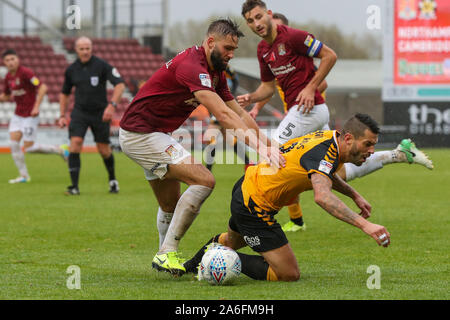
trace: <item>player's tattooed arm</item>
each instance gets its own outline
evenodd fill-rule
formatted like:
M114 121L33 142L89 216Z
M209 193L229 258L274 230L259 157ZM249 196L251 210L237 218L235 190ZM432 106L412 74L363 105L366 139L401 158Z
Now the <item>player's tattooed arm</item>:
M314 198L316 203L326 211L338 219L360 228L362 228L366 220L353 211L341 200L332 192L333 183L331 179L321 174L317 173L313 173L311 176L311 180L314 192Z
M337 191L353 199L358 193L357 193L355 189L354 189L337 174L333 174L332 184L332 188Z

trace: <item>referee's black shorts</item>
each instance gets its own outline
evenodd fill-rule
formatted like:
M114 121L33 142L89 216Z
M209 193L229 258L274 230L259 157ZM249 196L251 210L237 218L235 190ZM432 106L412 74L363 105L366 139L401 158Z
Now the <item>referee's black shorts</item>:
M78 108L74 108L71 114L71 120L69 126L69 138L74 137L80 137L84 138L87 131L90 126L94 137L94 141L97 143L103 143L110 144L110 122L103 122L102 119L104 110L97 110L88 112Z
M248 246L250 246L255 252L264 252L279 248L288 243L288 241L279 223L275 220L274 215L278 213L277 211L265 211L257 206L250 197L248 206L245 205L241 188L244 177L242 177L235 185L232 192L231 211L232 215L229 221L229 225L230 229L241 234Z

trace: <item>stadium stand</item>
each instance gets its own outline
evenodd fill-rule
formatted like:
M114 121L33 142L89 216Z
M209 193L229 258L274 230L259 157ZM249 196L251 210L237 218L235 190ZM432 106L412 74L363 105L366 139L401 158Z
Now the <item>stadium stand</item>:
M59 116L59 95L64 79L64 72L70 63L65 55L55 53L51 45L44 44L38 36L0 36L0 53L8 48L16 50L21 60L21 64L32 69L35 73L48 87L48 93L41 106L40 125L45 126L54 126ZM93 53L116 67L124 79L129 91L128 97L123 97L118 105L117 111L114 117L112 125L117 126L120 119L128 105L132 96L137 92L139 84L152 76L155 71L165 63L163 55L153 54L150 48L140 45L136 39L106 39L94 38L93 43ZM0 126L6 126L14 111L15 105L12 101L0 104ZM75 38L62 38L64 49L69 53L75 54L74 47ZM73 109L74 96L70 95L69 112ZM108 99L112 98L112 90L108 90ZM0 68L5 66L0 60ZM0 82L4 81L0 73Z

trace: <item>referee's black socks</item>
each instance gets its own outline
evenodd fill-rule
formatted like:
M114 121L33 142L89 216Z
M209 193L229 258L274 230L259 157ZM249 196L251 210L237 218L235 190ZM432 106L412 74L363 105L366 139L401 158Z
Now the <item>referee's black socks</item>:
M69 171L73 187L78 188L79 176L81 164L80 158L80 154L78 153L70 153L69 156L68 161Z
M115 173L115 163L113 154L112 152L109 158L104 158L103 160L106 168L108 172L109 177L109 181L114 180L116 180Z

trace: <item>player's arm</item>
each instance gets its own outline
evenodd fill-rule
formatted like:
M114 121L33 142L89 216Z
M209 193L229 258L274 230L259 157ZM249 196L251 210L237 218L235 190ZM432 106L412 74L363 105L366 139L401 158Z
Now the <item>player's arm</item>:
M43 98L47 92L48 90L48 88L46 84L42 83L39 87L38 90L34 107L33 108L30 115L33 117L35 117L39 115L41 102L42 102Z
M236 99L239 104L243 107L245 107L252 103L258 102L271 97L275 92L275 80L271 81L265 82L261 82L259 86L254 92L239 96Z
M370 204L353 188L346 182L337 174L333 174L332 187L335 190L347 196L353 200L357 206L361 209L360 216L366 219L370 217L372 208Z
M208 111L214 115L223 128L228 129L235 129L234 133L237 138L255 150L264 158L269 158L271 163L278 166L280 162L280 153L271 154L267 147L263 142L259 140L253 129L249 130L248 126L244 122L232 109L227 106L217 93L209 90L198 90L193 93L196 99L208 109Z
M357 227L370 236L380 245L387 247L390 242L390 235L386 229L383 226L371 223L352 210L332 192L333 181L321 173L311 173L311 181L314 192L314 199L317 204L330 214L335 217L356 227Z
M111 99L111 100L108 104L104 112L102 119L104 122L108 122L112 120L114 113L116 107L120 100L125 89L125 84L122 82L115 85Z
M60 111L60 116L58 122L59 127L62 128L66 126L67 125L66 112L69 100L69 96L70 96L73 85L71 78L71 74L70 67L65 71L65 77L63 85L62 90L59 97Z
M256 119L257 116L262 108L270 101L271 97L270 97L263 100L256 102L252 109L249 111L249 115L254 119Z
M58 125L62 128L66 126L67 125L66 112L69 100L69 95L64 93L60 93L59 99L60 109L60 116L58 121Z
M317 90L320 91L318 92L322 94L328 87L328 84L325 78L319 85L317 88Z
M106 73L106 77L109 82L114 86L113 95L112 93L111 101L109 101L107 106L104 111L102 118L102 122L109 122L112 120L116 107L120 100L125 89L125 84L118 70L109 64L105 62L104 65L104 70Z
M317 57L321 59L320 64L314 76L310 81L306 87L297 95L296 101L300 107L304 105L303 113L309 113L314 106L315 91L317 90L319 86L324 80L336 62L337 56L335 52L330 48L324 44L322 44L322 47Z

